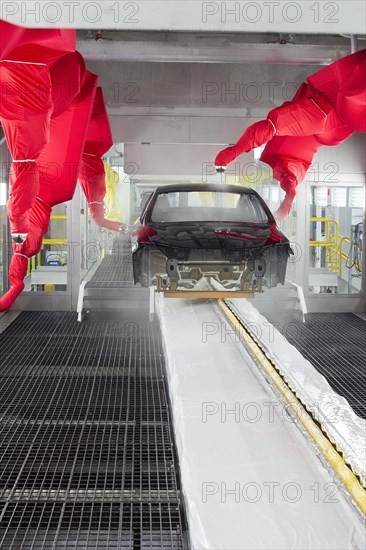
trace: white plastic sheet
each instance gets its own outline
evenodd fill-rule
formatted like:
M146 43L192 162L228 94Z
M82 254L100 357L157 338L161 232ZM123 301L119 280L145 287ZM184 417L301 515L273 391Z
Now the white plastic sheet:
M251 304L248 300L229 300L231 306L249 327L253 333L257 335L291 387L305 404L309 407L326 431L328 436L344 454L346 459L358 475L365 481L366 475L366 421L355 414L346 399L334 392L325 378L302 356L298 350L287 341L285 337L262 316ZM301 328L297 337L301 338ZM318 337L321 341L321 333Z
M186 504L192 549L242 550L247 549L360 549L365 547L365 533L360 517L346 499L329 472L322 464L314 449L301 432L249 357L244 357L228 326L208 302L168 299L158 296L156 305L161 324L166 360L175 434L179 456L183 491Z

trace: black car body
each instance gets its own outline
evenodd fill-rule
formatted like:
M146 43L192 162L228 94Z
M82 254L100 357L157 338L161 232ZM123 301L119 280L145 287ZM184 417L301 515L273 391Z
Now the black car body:
M151 195L132 234L133 267L135 284L140 283L144 286L156 285L158 291L194 288L203 277L214 278L225 288L249 291L261 291L263 286L272 287L284 283L288 258L292 252L287 238L277 227L275 219L260 195L253 190L239 185L201 184L161 185Z

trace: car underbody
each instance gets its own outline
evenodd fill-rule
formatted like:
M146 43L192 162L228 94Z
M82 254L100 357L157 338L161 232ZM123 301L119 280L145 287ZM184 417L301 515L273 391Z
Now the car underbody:
M135 283L139 282L144 286L155 286L158 292L169 290L185 289L189 290L194 289L202 279L207 278L213 279L220 283L225 289L252 292L261 292L264 287L273 287L284 283L288 258L290 249L288 245L279 244L272 246L263 247L240 251L216 250L185 250L177 248L169 249L148 245L134 253L134 269Z

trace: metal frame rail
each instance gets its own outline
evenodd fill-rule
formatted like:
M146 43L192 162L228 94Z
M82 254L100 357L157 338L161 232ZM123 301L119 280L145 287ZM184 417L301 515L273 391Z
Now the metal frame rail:
M343 455L330 440L323 426L316 420L311 411L296 393L296 389L291 387L259 341L253 333L225 300L219 300L217 304L236 332L242 336L242 341L255 361L263 370L266 375L285 401L319 449L325 459L339 478L361 512L366 515L366 490L359 477L352 470L349 464L347 464Z

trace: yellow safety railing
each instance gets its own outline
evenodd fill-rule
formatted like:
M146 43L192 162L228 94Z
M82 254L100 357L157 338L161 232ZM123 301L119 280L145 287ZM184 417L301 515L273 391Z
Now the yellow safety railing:
M351 240L350 237L339 235L339 226L337 221L331 218L317 217L310 218L311 223L312 222L325 224L325 240L314 241L310 241L309 246L312 247L324 247L327 251L326 260L328 269L329 268L334 272L338 272L340 277L342 276L343 268L342 262L344 261L349 262L350 258L343 250L343 243L351 244ZM362 267L359 263L354 266L360 271L362 271ZM331 233L331 224L334 224L334 231ZM359 250L361 253L361 249L357 247Z
M342 260L349 261L349 256L343 252L343 244L344 242L349 243L351 242L350 238L342 236L340 239L339 246L339 273L341 277L342 275L343 268L342 264Z
M326 264L329 269L333 272L339 271L338 258L339 227L338 222L334 219L322 217L313 217L309 219L312 222L325 224L325 240L319 241L310 241L309 246L314 247L324 247L326 250ZM331 224L335 225L333 233L331 233Z
M68 240L62 239L45 239L41 242L43 242L43 245L64 245L68 243Z
M343 249L343 243L351 244L351 238L347 237L340 236L339 247L339 275L342 276L343 267L342 264L342 260L346 261L346 265L350 260L350 259L349 255L344 252ZM358 263L355 263L354 266L359 272L362 272L362 265ZM361 248L356 245L352 245L354 246L358 249L360 253L362 252Z

